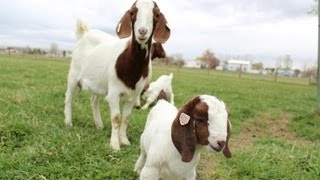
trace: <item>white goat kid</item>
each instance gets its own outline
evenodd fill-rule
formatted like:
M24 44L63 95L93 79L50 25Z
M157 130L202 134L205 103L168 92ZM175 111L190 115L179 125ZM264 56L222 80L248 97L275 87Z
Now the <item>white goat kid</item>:
M174 104L174 94L172 88L172 81L173 75L171 72L170 75L163 75L159 77L156 81L150 83L147 89L143 94L142 96L145 100L146 98L146 102L142 108L143 109L147 109L151 103L152 103L156 100L160 93L162 89L170 99L170 103L173 104Z
M224 155L229 158L231 155L228 145L231 125L228 119L228 113L225 104L214 96L203 95L193 98L184 105L178 111L176 107L161 98L151 110L148 116L144 131L141 137L140 145L141 149L141 154L135 165L135 171L140 173L140 179L196 179L196 167L200 158L200 152L203 146L209 151L218 152L222 150Z
M152 73L151 64L151 46L152 42L159 43L165 43L170 35L170 30L167 26L166 20L164 16L160 11L156 3L150 0L137 0L121 19L117 26L116 30L117 34L121 39L97 30L90 30L84 22L78 22L77 27L77 43L73 53L72 60L68 76L68 85L65 100L65 124L72 127L72 99L77 86L81 89L88 90L92 93L91 101L94 120L97 128L103 128L99 107L99 97L103 95L108 102L110 107L112 126L112 130L110 142L111 149L119 150L121 144L128 145L130 144L126 134L128 119L135 101L140 94L146 83L150 81ZM120 99L124 101L122 119L120 115Z

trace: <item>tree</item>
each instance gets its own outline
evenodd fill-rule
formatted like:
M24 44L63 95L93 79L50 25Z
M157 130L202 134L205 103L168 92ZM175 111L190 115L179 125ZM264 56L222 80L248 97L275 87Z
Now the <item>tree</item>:
M253 63L252 65L252 69L258 70L262 70L263 68L263 63L259 62L261 63Z
M307 12L310 14L312 14L317 15L319 11L318 10L318 0L314 0L314 4L311 9L311 10Z
M59 51L58 44L56 43L51 43L49 52L50 52L51 55L58 55Z
M198 60L206 64L208 69L215 69L218 65L219 67L220 61L211 50L207 49L203 54L202 56L197 58L197 60Z
M278 57L276 63L276 67L279 69L288 70L292 69L292 60L290 55L286 55Z
M183 55L181 54L176 54L172 55L173 62L172 60L173 65L178 66L179 70L185 63L185 62L183 58Z

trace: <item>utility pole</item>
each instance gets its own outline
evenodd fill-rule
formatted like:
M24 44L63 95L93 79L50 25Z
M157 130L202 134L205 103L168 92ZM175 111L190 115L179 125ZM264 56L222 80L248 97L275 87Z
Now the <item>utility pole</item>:
M318 59L317 76L317 112L320 112L320 1L318 0L318 12L317 10L318 18Z

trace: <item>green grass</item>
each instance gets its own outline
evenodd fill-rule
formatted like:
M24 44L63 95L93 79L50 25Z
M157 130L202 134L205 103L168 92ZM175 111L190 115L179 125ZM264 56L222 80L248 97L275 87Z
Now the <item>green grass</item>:
M111 130L108 106L101 100L101 111L105 129L97 130L94 124L89 100L90 94L86 92L77 93L73 105L73 128L65 127L63 114L67 72L69 68L69 61L32 59L32 57L0 56L0 179L137 179L137 174L133 172L134 164L139 154L139 139L142 132L148 111L133 110L128 129L128 136L132 146L122 147L121 152L114 152L108 147ZM258 76L243 74L241 78L235 73L213 71L209 73L205 70L193 69L179 69L163 66L154 66L153 73L153 80L163 74L174 73L173 85L176 106L180 106L191 97L202 94L209 94L217 96L226 103L230 111L233 128L230 145L233 155L231 159L224 158L222 154L204 152L198 170L198 179L320 179L320 173L320 130L320 117L315 113L316 87L307 85L303 79L287 78L278 78L279 82L274 82L272 77ZM269 121L279 122L284 113L289 117L288 131L289 135L296 136L297 142L265 133L254 138L247 147L239 142L239 137L246 137L247 127L256 127L262 129L270 129Z

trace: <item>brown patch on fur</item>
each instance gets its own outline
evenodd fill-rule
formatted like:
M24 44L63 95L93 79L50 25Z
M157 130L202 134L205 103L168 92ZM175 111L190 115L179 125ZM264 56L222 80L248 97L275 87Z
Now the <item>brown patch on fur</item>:
M227 125L227 135L226 142L225 146L223 150L223 154L226 156L224 157L231 158L231 153L229 149L229 141L231 134L231 127L229 119L228 118Z
M167 41L170 36L170 29L167 25L167 22L165 17L160 11L160 10L156 4L153 10L154 18L153 20L154 24L154 36L153 36L155 41L163 44L164 43Z
M80 92L82 89L82 85L81 81L78 81L77 85L79 89Z
M208 145L209 143L208 139L209 135L208 126L208 107L206 103L198 103L195 107L194 111L193 112L193 116L195 120L195 128L197 140L197 143L203 145Z
M113 127L118 128L120 127L121 121L120 115L118 115L112 119L112 121Z
M116 63L116 71L119 78L127 87L131 89L135 89L135 86L141 77L145 78L148 76L149 70L148 68L151 50L151 46L152 36L158 42L163 43L169 38L170 34L170 29L166 28L166 21L164 15L160 11L156 3L153 11L154 15L154 25L153 31L147 43L147 48L142 50L140 45L135 38L135 34L133 30L134 24L136 20L136 15L138 10L134 2L131 9L127 11L121 19L116 28L117 33L120 38L129 37L132 33L132 39L128 46L119 56ZM155 43L153 52L155 57L158 56L160 57L163 56L164 51L161 45Z
M116 69L117 75L122 82L128 87L135 90L135 86L141 77L145 78L148 76L149 68L148 70L149 62L149 57L148 50L146 49L141 49L140 45L135 41L132 41L128 46L119 56L115 65ZM150 49L150 42L148 45L148 49Z
M130 36L131 34L132 29L133 25L136 20L136 15L138 10L136 6L136 3L134 3L130 9L131 10L126 11L126 12L120 20L117 26L116 27L116 32L120 39L121 38L125 38Z
M161 99L168 101L168 99L166 93L162 90L161 90L157 98L157 101Z
M206 103L202 103L198 96L188 102L184 105L182 107L179 111L172 125L171 134L173 143L181 155L182 157L182 161L186 162L190 162L192 160L195 150L197 144L207 145L209 143L208 140L209 135L208 126L208 107ZM179 119L182 112L190 116L189 122L185 125L181 125Z
M146 84L143 89L140 95L141 97L143 95L146 90L147 92L148 87L149 89L149 84Z
M154 60L156 58L165 58L166 56L166 54L163 48L161 43L157 42L155 43L153 43L151 47L151 60Z

